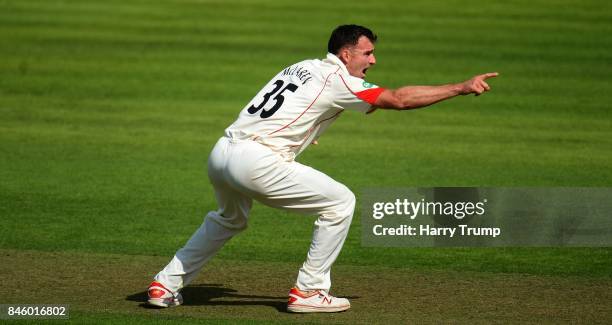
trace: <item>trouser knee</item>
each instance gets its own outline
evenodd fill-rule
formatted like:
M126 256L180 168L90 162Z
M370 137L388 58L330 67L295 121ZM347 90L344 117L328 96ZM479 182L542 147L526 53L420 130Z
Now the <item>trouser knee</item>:
M338 202L335 208L335 216L341 221L346 222L350 222L352 218L354 212L356 201L355 195L346 187L338 199Z
M352 217L355 208L356 200L354 193L349 190L347 190L347 192L344 205L345 205L346 209Z
M246 216L236 215L227 216L219 213L218 211L213 211L208 213L205 220L210 220L222 227L235 232L240 232L246 229L248 225L247 218Z

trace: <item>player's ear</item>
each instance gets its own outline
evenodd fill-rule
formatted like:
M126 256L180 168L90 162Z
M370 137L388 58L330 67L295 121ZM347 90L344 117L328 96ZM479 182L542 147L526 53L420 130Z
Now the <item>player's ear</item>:
M345 47L339 50L338 56L343 63L345 64L348 62L350 55L350 49L347 47Z

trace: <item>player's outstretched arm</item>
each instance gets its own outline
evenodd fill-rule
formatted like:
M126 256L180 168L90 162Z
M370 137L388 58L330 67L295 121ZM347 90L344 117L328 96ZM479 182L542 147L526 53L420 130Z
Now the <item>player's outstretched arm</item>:
M498 72L482 74L460 83L437 86L407 86L396 89L389 89L382 92L377 99L374 106L379 108L396 109L402 110L419 108L428 106L446 99L461 95L473 94L478 95L490 90L490 86L485 81L486 79L498 76Z

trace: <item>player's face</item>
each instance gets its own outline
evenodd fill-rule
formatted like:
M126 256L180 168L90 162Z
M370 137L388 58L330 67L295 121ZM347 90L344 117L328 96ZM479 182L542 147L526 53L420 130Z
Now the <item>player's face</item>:
M369 68L377 62L374 55L374 45L366 36L362 36L358 39L358 43L354 47L348 48L348 53L347 58L345 63L348 71L351 75L360 78L365 78L366 73Z

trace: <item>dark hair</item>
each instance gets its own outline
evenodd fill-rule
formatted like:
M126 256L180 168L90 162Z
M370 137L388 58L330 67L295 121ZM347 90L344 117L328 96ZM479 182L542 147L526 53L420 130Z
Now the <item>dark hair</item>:
M337 54L342 48L348 45L355 45L358 43L358 39L362 36L367 37L372 43L376 43L377 36L369 29L365 27L351 24L352 25L342 25L337 27L332 33L329 40L328 45L328 52L333 54Z

